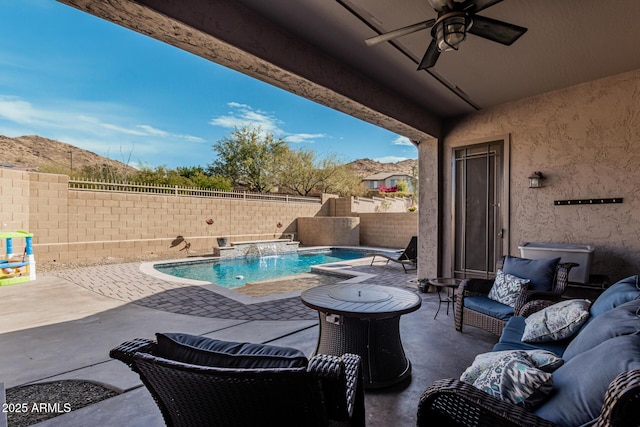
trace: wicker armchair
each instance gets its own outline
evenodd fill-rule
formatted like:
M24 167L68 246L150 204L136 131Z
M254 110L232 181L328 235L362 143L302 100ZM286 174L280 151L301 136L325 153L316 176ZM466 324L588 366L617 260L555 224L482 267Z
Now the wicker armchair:
M489 331L495 335L500 336L505 325L506 321L465 307L464 300L466 297L477 296L487 296L493 285L494 279L477 279L473 278L464 280L458 288L455 297L456 301L455 310L455 329L462 332L462 325L474 326ZM517 300L514 307L514 315L518 316L523 306L527 303L533 300L541 299L553 301L559 301L567 286L569 271L579 264L573 263L559 263L557 267L553 288L549 291L526 291L521 294ZM497 261L497 270L503 267L504 257Z
M142 381L149 390L160 409L167 426L335 426L365 426L364 399L359 356L345 353L342 357L323 355L318 355L310 359L307 367L294 368L246 369L208 367L181 363L153 355L158 343L145 339L137 339L124 343L110 351L110 356L123 362L140 375Z
M459 427L463 426L474 427L500 427L504 426L523 427L553 427L557 425L543 419L523 408L498 399L466 383L453 379L445 379L434 382L421 396L418 407L417 420L417 427ZM637 407L640 402L640 370L632 370L621 374L609 385L600 414L594 427L628 427L640 425L640 412Z

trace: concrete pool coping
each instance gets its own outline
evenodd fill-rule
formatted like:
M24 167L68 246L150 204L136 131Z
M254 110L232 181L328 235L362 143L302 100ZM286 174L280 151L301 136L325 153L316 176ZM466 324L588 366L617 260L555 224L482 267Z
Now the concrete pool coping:
M177 277L163 273L155 269L156 265L179 263L200 263L222 258L207 256L193 257L188 260L182 259L142 262L139 270L146 275L162 280L187 285L197 286L243 304L248 305L274 301L299 296L302 291L295 291L268 295L257 297L250 296L215 284L211 282ZM311 266L311 272L348 277L342 283L360 283L370 279L376 275L353 270L353 266L369 265L371 256L355 259ZM351 249L377 253L392 253L403 250L397 250L386 248L359 246L311 246L299 248L298 252L315 250L338 249ZM276 278L252 282L250 283L262 283L294 278L309 273L302 273L294 275L280 276Z

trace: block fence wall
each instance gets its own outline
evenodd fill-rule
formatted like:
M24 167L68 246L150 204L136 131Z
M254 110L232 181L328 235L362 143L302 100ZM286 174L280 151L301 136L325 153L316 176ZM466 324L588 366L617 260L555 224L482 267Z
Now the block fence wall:
M177 259L187 254L185 247L188 243L192 252L210 252L216 244L216 237L228 237L230 241L274 239L288 233L297 233L297 218L323 216L360 216L360 245L405 247L411 235L417 234L417 215L413 213L386 213L356 214L344 209L331 213L330 198L326 198L321 204L290 203L225 199L68 190L68 176L27 172L0 168L0 226L4 230L26 230L34 234L34 250L37 263L58 262L88 262L109 258L122 259L175 254ZM21 242L15 241L14 252L19 254ZM207 217L215 220L211 226L205 223ZM4 241L0 250L4 253Z
M418 212L404 212L402 213L362 213L358 214L360 221L360 245L365 246L372 246L396 248L405 248L409 242L412 236L418 236Z
M228 237L229 241L256 240L280 238L284 233L296 233L296 218L327 215L327 203L311 204L225 199L68 190L68 176L25 172L0 169L0 197L3 201L0 216L3 229L10 230L24 229L33 233L36 262L64 262L97 260L105 258L122 258L175 253L177 258L186 255L185 244L189 244L192 252L210 252L216 244L216 237ZM211 226L204 222L208 217L215 221Z

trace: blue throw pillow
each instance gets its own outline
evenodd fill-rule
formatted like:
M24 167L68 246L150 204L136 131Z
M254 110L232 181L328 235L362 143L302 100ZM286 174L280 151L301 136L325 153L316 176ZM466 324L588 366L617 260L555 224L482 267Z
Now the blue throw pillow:
M280 368L293 368L306 367L308 363L306 356L299 350L291 348L259 344L230 342L203 337L180 333L157 333L157 356L184 363L211 367L257 369Z
M542 291L550 291L554 284L557 266L561 258L540 259L536 260L514 257L507 255L504 261L503 272L522 278L530 280L529 290Z
M554 393L550 399L545 402L535 410L535 414L560 426L567 427L580 426L593 421L599 416L604 400L604 396L609 385L618 374L631 370L640 369L640 335L627 335L609 339L592 349L576 356L559 368L553 373Z
M590 313L592 317L596 317L603 313L627 302L640 298L640 289L638 285L638 276L634 275L619 281L605 290L595 301L590 308Z
M563 356L566 361L593 348L607 340L617 336L635 334L640 333L640 300L634 300L621 305L614 309L604 313L594 319L583 327L567 347Z

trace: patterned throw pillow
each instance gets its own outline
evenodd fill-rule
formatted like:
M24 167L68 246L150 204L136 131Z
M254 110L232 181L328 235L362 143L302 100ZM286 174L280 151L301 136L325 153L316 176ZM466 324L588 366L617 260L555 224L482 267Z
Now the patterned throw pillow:
M589 316L589 307L591 303L589 300L575 299L560 302L546 308L531 315L525 319L525 329L521 340L524 342L540 342L561 340L573 336L587 320Z
M535 367L542 370L542 371L550 373L554 371L564 364L564 360L551 351L540 349L535 350L526 350L526 352Z
M473 386L497 398L523 407L527 409L531 409L538 405L553 389L553 375L534 367L528 358L512 353L502 357L480 375L473 384Z
M509 354L526 358L537 368L545 372L551 372L563 365L564 360L548 350L537 349L535 350L510 350L490 352L477 355L474 360L471 366L464 371L460 378L461 381L473 384L480 375L499 360Z
M522 292L527 289L530 282L528 279L524 279L505 273L501 270L498 270L492 287L488 295L488 298L511 307L515 307L515 303Z

